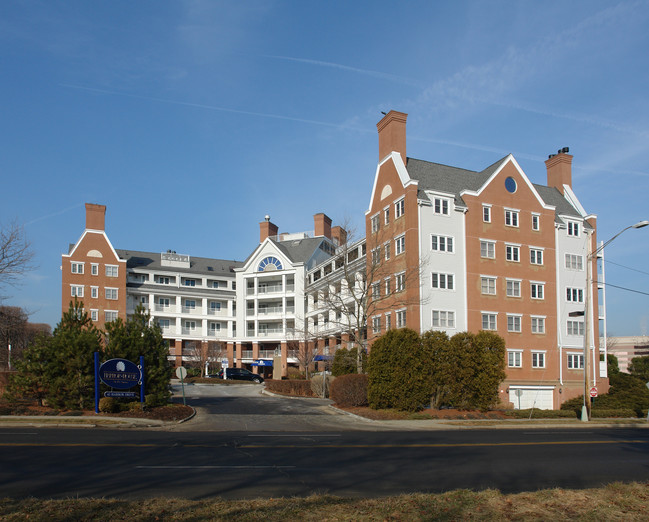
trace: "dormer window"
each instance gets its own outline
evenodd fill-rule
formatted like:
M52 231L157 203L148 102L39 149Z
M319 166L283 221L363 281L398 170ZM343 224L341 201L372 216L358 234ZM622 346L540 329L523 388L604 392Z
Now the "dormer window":
M433 205L435 214L449 215L449 200L442 198L434 198Z
M579 237L580 235L580 226L578 222L576 222L568 221L567 226L568 232L568 236Z

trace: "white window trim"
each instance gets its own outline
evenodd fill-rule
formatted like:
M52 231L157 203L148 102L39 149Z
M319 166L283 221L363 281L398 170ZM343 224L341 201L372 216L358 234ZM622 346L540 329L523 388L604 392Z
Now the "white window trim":
M448 292L455 292L456 288L456 280L455 273L441 272L431 272L431 289L436 290ZM445 287L442 288L441 286L435 287L433 285L433 277L434 273L438 275L438 284L440 280L439 276L441 275L445 276ZM453 282L453 288L451 289L448 288L448 276L452 276Z
M395 244L395 256L397 256L405 253L405 233L398 235L394 240ZM401 251L400 252L398 246L401 240L403 240L403 246Z
M566 367L570 370L575 370L582 371L584 368L584 362L586 361L582 361L584 354L583 352L566 352ZM575 369L575 367L570 368L568 365L568 360L572 357L578 357L577 361L578 365Z
M111 287L104 287L105 293L105 298L109 300L118 300L119 298L119 288ZM108 291L113 291L114 289L116 297L114 298L109 298L107 294L108 294Z
M451 199L447 197L441 196L433 196L432 199L433 213L437 216L450 216L452 208L451 207ZM440 200L440 205L442 212L436 212L435 207L436 200ZM447 213L443 213L443 203L446 202L447 206Z
M489 329L485 331L497 331L498 325L498 312L490 311L485 311L483 310L480 312L481 316L481 329L485 329L482 326L483 320L482 320L484 315L493 315L495 320L495 324L493 329Z
M74 261L70 263L70 265L71 273L79 275L83 275L85 272L85 262L80 262ZM79 266L81 267L81 271L73 271L72 268L74 266Z
M539 266L543 266L544 264L545 256L544 252L545 248L543 247L529 246L530 258L530 264L533 264ZM541 263L533 263L531 259L531 255L532 251L540 251L541 253Z
M480 274L481 291L481 295L497 295L497 283L498 277L496 276ZM482 280L485 279L494 280L494 292L492 293L486 293L482 291Z
M400 309L395 310L395 324L397 328L400 328L405 327L405 324L401 325L401 327L398 323L398 320L400 316L401 313L405 313L407 309L405 307Z
M98 276L99 270L99 264L97 263L91 263L91 275L96 276Z
M547 360L547 351L543 350L532 350L531 353L532 366L530 367L537 369L545 369L547 366L546 362ZM538 365L534 366L534 356L535 354L539 355L543 355L543 364L542 366Z
M507 319L507 331L510 333L522 333L522 320L523 314L506 313ZM510 316L512 318L519 318L520 320L519 325L519 329L517 330L510 330L509 327L509 320Z
M542 335L546 333L546 322L547 316L537 315L531 315L530 318L530 330L532 334L537 335ZM541 320L543 320L543 331L541 332L534 332L532 328L532 324L534 319Z
M99 310L97 309L90 309L90 314L92 322L93 321L98 321L99 315ZM94 313L94 318L93 316Z
M511 262L520 263L521 257L520 253L521 249L521 244L507 243L505 243L505 260L509 262ZM518 250L518 259L514 260L515 259L507 259L507 249L508 247L515 248Z
M380 229L380 212L376 213L370 217L370 222L371 228L370 226L371 233L377 233ZM374 223L376 223L376 230L374 230Z
M497 241L489 239L479 238L480 244L480 252L481 258L486 259L495 259L496 257L496 247ZM487 243L493 245L493 257L487 256L482 256L482 242Z
M395 220L401 217L405 214L405 196L403 196L399 198L395 200L394 200L393 204L395 211L395 216L394 218ZM403 210L400 214L398 210L398 209L400 205L399 205L403 200Z
M445 330L451 329L455 330L457 327L456 318L456 314L454 310L442 310L436 309L431 311L431 327L436 329ZM446 325L442 326L442 325L435 326L433 316L435 312L440 313L446 313ZM448 314L453 314L453 326L448 326Z
M538 281L530 281L530 298L536 300L544 300L545 298L545 288L546 282ZM542 286L543 297L539 298L540 297L532 297L532 289L531 291L532 285Z
M106 264L105 267L105 271L106 277L118 277L119 275L119 265L114 265ZM111 269L111 273L113 268L116 269L116 275L108 275L107 271L109 270L107 269Z
M506 291L505 293L506 297L520 298L522 295L522 279L508 278L506 278ZM508 282L515 283L519 283L518 286L518 295L510 295L507 291L507 283L510 283ZM511 315L513 314L508 314Z
M384 207L383 212L384 221L384 225L389 225L390 221L389 217L389 213L390 205Z
M508 359L507 363L509 368L522 368L523 350L519 349L507 349ZM519 363L518 365L514 364L514 365L509 364L510 360L509 356L510 352L512 354L518 354L519 356L518 361L519 359Z
M429 242L431 252L435 252L445 254L455 254L455 237L453 236L438 234L430 234L430 244ZM445 249L441 250L439 247L440 243L440 238L444 238L445 242ZM437 240L438 249L433 249L432 241L435 236ZM452 248L451 250L448 250L448 242L449 238L451 240Z
M490 204L482 204L482 221L485 223L491 223L492 221L491 216L492 218L492 205ZM487 220L484 219L485 215L485 209L489 209L489 219Z
M516 209L510 208L505 207L504 210L504 214L503 214L505 226L515 228L519 228L520 226L520 209ZM506 223L506 217L508 212L515 213L516 213L516 225Z
M541 214L539 213L532 212L531 215L531 220L532 230L535 231L540 231L540 220ZM535 216L537 219L538 227L536 228L534 228L534 220Z

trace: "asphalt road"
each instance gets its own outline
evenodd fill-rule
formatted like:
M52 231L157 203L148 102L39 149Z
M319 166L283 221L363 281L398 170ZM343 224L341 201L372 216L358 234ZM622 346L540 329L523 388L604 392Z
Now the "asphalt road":
M346 424L359 422L344 415L331 415L323 402L258 396L259 388L249 387L199 391L197 386L189 395L201 412L198 419L173 430L129 429L0 428L0 489L2 496L60 498L80 497L141 498L164 496L197 499L218 496L231 499L286 496L306 496L318 492L350 497L370 497L412 492L437 492L460 488L497 488L507 493L550 487L579 488L597 486L615 481L649 480L649 430L632 428L608 428L408 431L351 429ZM228 423L241 424L240 419L262 419L243 430L228 429ZM294 429L279 429L283 424L292 425ZM210 422L221 429L208 430Z

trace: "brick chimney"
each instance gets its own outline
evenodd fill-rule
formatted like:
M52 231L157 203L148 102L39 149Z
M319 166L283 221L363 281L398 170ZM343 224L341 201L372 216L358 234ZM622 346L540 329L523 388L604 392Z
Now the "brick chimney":
M86 213L86 229L105 231L105 220L106 206L97 204L85 203Z
M331 239L331 226L332 220L327 216L323 213L319 213L314 215L314 235L317 237L323 236Z
M379 161L394 151L400 153L404 164L406 163L406 126L407 114L392 110L380 120L377 125L379 140Z
M331 238L337 246L344 245L347 241L347 231L340 226L334 226L331 231Z
M270 237L274 237L278 235L278 227L270 221L270 216L266 215L265 220L259 223L260 227L260 243L262 243L266 238Z
M547 184L551 187L556 187L564 195L564 190L563 185L567 185L572 189L572 184L571 167L573 156L569 154L569 147L564 147L555 154L550 155L545 162L547 170Z

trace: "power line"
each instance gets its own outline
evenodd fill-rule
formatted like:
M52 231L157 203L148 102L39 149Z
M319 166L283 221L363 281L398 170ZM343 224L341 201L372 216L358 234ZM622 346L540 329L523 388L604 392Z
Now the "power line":
M607 264L611 264L619 266L626 269L641 273L649 276L649 272L644 271L626 266L609 260L605 260L606 265Z
M636 293L649 296L649 292L645 292L637 290L627 288L619 286L609 283L603 283L607 286L610 286L619 289L625 290L627 291Z

